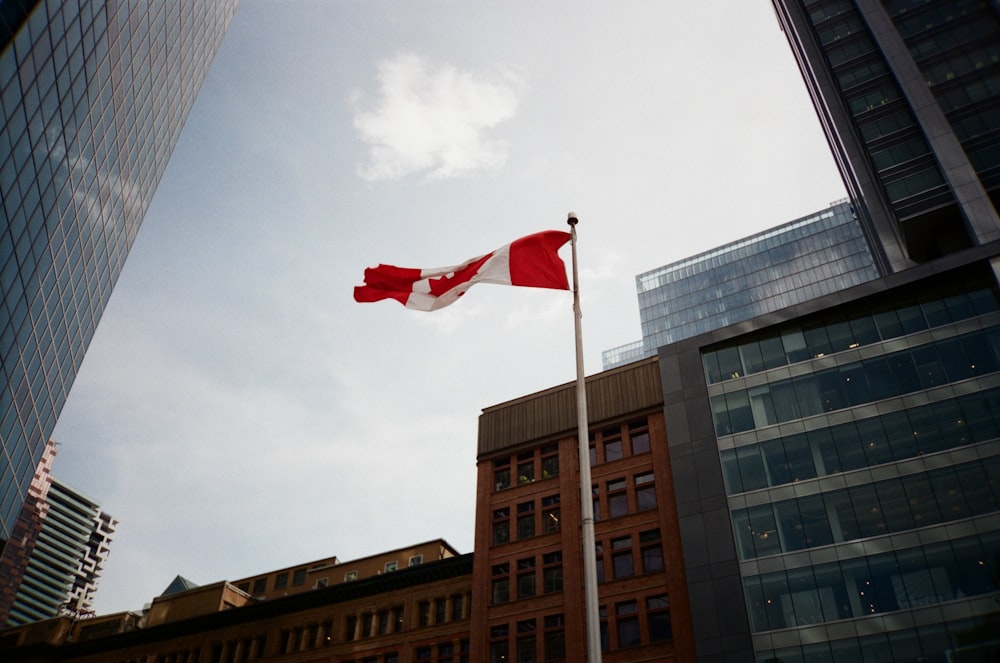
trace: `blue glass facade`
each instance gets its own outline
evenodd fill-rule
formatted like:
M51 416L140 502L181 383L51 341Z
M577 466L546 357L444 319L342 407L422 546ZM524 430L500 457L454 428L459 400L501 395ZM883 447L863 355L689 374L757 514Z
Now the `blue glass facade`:
M9 41L0 45L0 252L0 436L0 540L8 537L45 443L53 427L209 65L236 8L237 0L185 0L145 3L92 0L42 0L24 10L10 2L0 2ZM8 22L23 19L18 27Z
M638 275L636 279L643 339L641 344L635 343L605 351L601 357L605 369L654 355L659 347L777 310L877 278L879 274L850 204L842 201L825 210L672 264Z
M757 660L812 661L872 660L887 661L985 660L1000 653L1000 639L982 636L998 622L1000 556L1000 311L989 274L952 273L922 284L764 330L701 352L737 561Z

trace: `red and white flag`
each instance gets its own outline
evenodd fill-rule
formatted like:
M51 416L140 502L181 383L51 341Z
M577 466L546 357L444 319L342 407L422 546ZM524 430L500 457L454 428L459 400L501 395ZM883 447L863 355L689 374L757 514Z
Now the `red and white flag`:
M430 311L442 308L456 301L475 283L487 283L568 290L569 286L564 263L558 254L558 249L570 240L570 234L562 231L549 230L524 237L488 254L471 259L459 265L434 269L416 269L382 265L364 270L364 285L355 287L353 296L357 302L373 302L385 299L393 299L412 309Z

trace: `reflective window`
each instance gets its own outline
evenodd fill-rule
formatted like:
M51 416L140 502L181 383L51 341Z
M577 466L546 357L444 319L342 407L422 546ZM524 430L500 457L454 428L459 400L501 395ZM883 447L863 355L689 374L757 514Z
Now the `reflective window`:
M747 577L744 584L753 632L815 624L840 619L861 617L892 611L919 608L964 597L979 596L995 591L990 575L997 572L997 561L992 552L1000 542L1000 532L924 546L892 551L865 558L858 558Z
M922 294L923 300L883 307L866 316L856 316L802 329L786 330L779 334L772 333L705 353L703 359L708 383L712 383L740 377L767 369L853 348L947 324L997 310L997 302L988 287L967 286L965 291L938 291ZM995 354L989 360L996 362Z
M1000 497L1000 482L992 481L987 477L1000 476L1000 456L897 478L892 478L817 495L779 501L733 511L732 520L739 556L744 559L905 531L967 517L991 513L997 510Z
M723 474L728 494L734 494L905 459L1000 437L1000 389L992 389L876 417L726 450L721 453Z
M890 396L899 396L985 374L987 369L1000 364L1000 326L894 353L881 358L848 364L814 374L770 383L714 396L711 400L717 435L722 436L772 425L869 402ZM964 348L967 343L972 347L988 348L992 357L983 363L974 363L966 354ZM946 370L950 363L958 361L958 367L953 373ZM891 379L886 378L886 368Z

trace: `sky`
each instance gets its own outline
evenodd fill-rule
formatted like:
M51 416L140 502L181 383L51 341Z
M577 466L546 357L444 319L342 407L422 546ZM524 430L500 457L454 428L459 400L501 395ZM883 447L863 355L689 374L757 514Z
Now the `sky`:
M601 351L640 339L635 275L822 209L845 194L789 48L767 0L574 2L531 2L243 0L204 83L56 426L54 476L94 499L120 522L93 606L99 614L142 609L179 574L199 584L235 579L332 556L346 561L442 537L462 553L473 550L478 415L482 409L576 379L571 293L480 284L446 310L414 312L390 301L358 305L351 296L366 267L382 263L421 268L454 265L542 229L566 229L567 212L577 213L585 373L599 373Z

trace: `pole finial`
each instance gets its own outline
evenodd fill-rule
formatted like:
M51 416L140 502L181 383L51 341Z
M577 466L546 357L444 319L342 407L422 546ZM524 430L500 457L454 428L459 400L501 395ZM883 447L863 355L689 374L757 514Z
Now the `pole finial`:
M569 212L567 216L567 221L568 225L573 226L577 225L578 219L574 212Z

